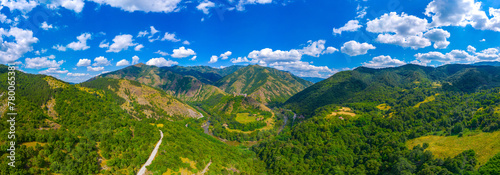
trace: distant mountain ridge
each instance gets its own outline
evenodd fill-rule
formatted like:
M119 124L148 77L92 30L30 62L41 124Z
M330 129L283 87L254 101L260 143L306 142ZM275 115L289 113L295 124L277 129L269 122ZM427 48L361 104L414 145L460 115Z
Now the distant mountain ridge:
M217 81L215 85L226 92L226 93L233 94L247 95L263 103L276 102L283 102L296 93L299 92L312 84L312 83L286 72L271 68L259 66L260 65L250 65L243 68L239 69L233 73L228 75Z
M144 84L159 88L176 97L186 101L200 101L205 100L213 96L226 95L223 91L212 85L204 83L195 77L196 76L210 75L204 78L204 82L210 82L213 76L217 77L217 75L192 71L192 72L177 68L159 68L155 66L149 66L141 63L136 65L130 66L116 71L103 74L95 78L104 77L118 79L125 79L137 81ZM184 72L185 75L177 73L175 72Z
M500 66L500 62L496 61L493 61L489 62L478 62L471 65L481 65L496 66Z
M141 64L126 67L126 68L97 76L118 79L125 79L137 81L141 83L162 89L182 100L189 101L203 101L213 97L218 98L229 94L234 95L247 95L262 103L266 104L270 102L275 103L281 103L296 93L313 84L312 83L286 72L271 68L263 67L256 65L244 66L232 66L220 69L206 66L198 66L184 67L180 66L164 67L158 67Z
M325 80L311 86L291 97L286 101L285 106L301 113L309 114L319 107L331 104L338 104L356 102L369 97L372 101L376 101L380 99L385 99L388 91L408 89L423 86L428 87L441 88L448 91L453 91L474 92L481 89L496 87L500 87L500 67L454 64L446 65L436 68L410 64L399 67L379 69L360 67L353 70L340 72Z
M325 80L325 78L315 77L299 77L305 80L309 81L313 83L315 83Z

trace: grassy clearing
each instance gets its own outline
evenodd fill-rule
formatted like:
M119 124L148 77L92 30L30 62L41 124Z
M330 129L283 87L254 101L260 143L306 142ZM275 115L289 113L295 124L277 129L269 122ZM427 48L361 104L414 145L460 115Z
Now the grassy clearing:
M421 104L434 101L436 96L440 95L439 94L435 94L435 95L427 97L424 101L418 103L413 107L418 108L419 108L419 107Z
M329 118L335 117L339 115L346 116L355 117L356 115L357 114L353 113L351 108L346 107L342 107L342 108L333 112L330 115L326 116L326 119L331 119Z
M252 131L244 131L235 129L231 129L226 126L225 127L228 131L232 132L236 132L249 134L255 131L262 131L269 130L273 128L275 124L274 119L275 119L275 115L276 114L272 113L272 117L265 120L266 124L266 126L262 128ZM248 117L248 113L239 113L242 114L247 114ZM236 121L240 122L237 118ZM256 121L255 119L254 117L254 121ZM238 119L238 116L237 117Z
M377 106L377 108L381 110L387 111L387 110L391 109L391 106L388 106L388 105L384 103Z
M178 172L176 172L171 169L167 169L167 172L164 172L163 175L167 175L178 174L184 175L195 174L187 168L180 168ZM187 158L180 157L181 161L184 163L185 163L189 164L191 169L196 170L197 170L196 166L196 162L193 161ZM196 174L200 174L201 173L196 173Z
M248 123L252 122L257 121L256 119L262 116L258 115L251 115L248 113L238 113L237 115L236 113L236 117L235 119L237 122L245 124Z
M48 143L34 142L26 142L21 144L22 145L24 145L28 147L34 147L38 144L40 144L40 146L43 146L47 144Z
M429 143L427 150L431 151L437 158L453 157L459 154L468 149L473 149L476 153L479 163L483 165L492 157L496 154L500 152L500 135L500 131L490 133L484 132L479 132L467 134L462 137L454 136L425 136L410 140L406 142L406 146L410 149L417 145L420 145L424 143Z

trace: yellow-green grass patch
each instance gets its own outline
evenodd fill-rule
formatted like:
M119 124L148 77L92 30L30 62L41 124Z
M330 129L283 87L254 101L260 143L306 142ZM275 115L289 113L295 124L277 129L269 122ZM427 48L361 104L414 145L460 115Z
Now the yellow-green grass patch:
M387 110L391 109L391 106L388 106L388 105L384 103L379 105L376 107L380 110Z
M443 85L438 82L432 82L432 86L433 88L437 88L442 87L442 86Z
M34 147L38 144L40 144L40 146L43 146L47 144L48 143L34 142L24 142L26 143L22 143L21 145L25 145L27 147Z
M326 119L331 119L329 118L335 117L340 115L345 116L355 117L357 115L351 111L353 110L347 107L341 107L341 108L333 112L329 115L326 116Z
M420 137L415 139L410 140L406 142L406 146L410 149L417 145L421 145L424 143L428 143L429 147L426 149L432 152L435 157L443 159L447 157L453 157L467 150L471 149L475 151L478 161L483 166L489 159L495 155L500 152L500 135L500 131L490 133L486 132L480 132L477 134L469 135L465 135L461 137L455 136L435 136L433 135Z
M248 113L237 113L236 116L235 120L240 123L244 123L242 124L253 122L258 120L256 119L262 116L258 115L251 115Z
M275 119L275 115L276 114L272 113L272 117L265 120L266 124L267 125L262 128L251 131L244 131L235 129L231 129L227 127L227 125L224 126L228 131L233 132L237 132L249 134L255 131L262 131L269 130L273 128L275 124L274 119ZM241 122L237 120L237 121L241 123Z
M435 94L435 95L427 97L424 101L418 103L413 107L418 108L419 108L419 107L421 104L434 101L436 96L440 95L439 94Z

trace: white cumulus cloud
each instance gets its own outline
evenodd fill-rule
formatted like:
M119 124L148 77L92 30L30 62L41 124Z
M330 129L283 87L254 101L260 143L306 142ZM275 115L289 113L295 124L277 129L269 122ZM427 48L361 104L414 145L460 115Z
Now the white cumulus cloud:
M79 67L90 66L91 64L91 60L87 59L79 59L79 60L76 66Z
M177 65L179 63L175 61L167 60L164 58L162 57L158 57L160 58L153 58L146 62L146 65L151 65L159 67L168 67L173 65Z
M98 56L100 57L96 57L94 60L94 64L91 65L95 66L107 66L111 65L111 62L106 58L102 56Z
M206 0L202 2L196 7L196 8L201 11L205 14L209 14L209 9L215 7L215 3L214 3L210 1Z
M130 62L124 59L123 59L119 61L118 61L116 65L117 66L126 66L130 65Z
M336 35L338 34L339 35L343 32L354 32L358 30L358 29L362 27L362 25L359 25L359 21L357 20L349 20L343 27L337 28L333 28L333 34Z
M128 12L140 11L149 12L159 12L168 13L177 11L179 8L178 6L181 1L182 0L149 0L145 1L133 0L90 0L100 4L105 4L109 5L113 7L116 7Z
M132 64L137 64L139 61L139 57L135 55L135 56L132 57Z
M41 57L30 58L26 58L25 61L25 67L28 68L33 69L52 68L57 68L61 66L65 61L63 60L58 61L54 60L52 60L56 57L53 55L49 56Z
M87 71L91 71L96 72L105 70L104 69L104 67L94 67L88 66L87 69Z
M374 57L371 61L363 63L363 66L373 68L379 68L394 67L401 66L406 64L405 62L397 59L394 59L389 56L382 55L380 56Z
M9 31L9 29L0 28L0 63L4 64L15 61L21 57L26 53L33 50L32 45L38 42L38 38L34 37L32 30L26 30L15 27L11 27ZM13 40L9 42L9 38L13 38Z
M77 37L77 40L79 40L68 44L66 47L72 49L76 51L81 50L85 50L89 48L90 48L87 44L87 40L90 39L91 39L91 34L87 33L84 33Z
M184 58L190 56L196 55L196 53L191 49L187 49L183 46L181 47L177 48L179 49L174 49L172 54L171 57L176 58Z
M343 45L341 48L341 52L346 54L350 56L355 56L367 54L368 50L375 49L376 47L370 44L366 43L359 43L355 41L351 40L343 44Z
M113 44L110 45L108 50L105 52L113 52L117 53L123 50L127 50L130 47L137 45L136 43L133 43L132 35L126 34L122 34L124 35L117 35L113 40Z

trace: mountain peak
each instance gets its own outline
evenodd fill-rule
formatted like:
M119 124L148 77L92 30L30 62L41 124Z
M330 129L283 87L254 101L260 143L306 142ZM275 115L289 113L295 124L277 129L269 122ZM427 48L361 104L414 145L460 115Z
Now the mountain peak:
M136 67L141 67L146 65L143 63L139 63L134 65Z

